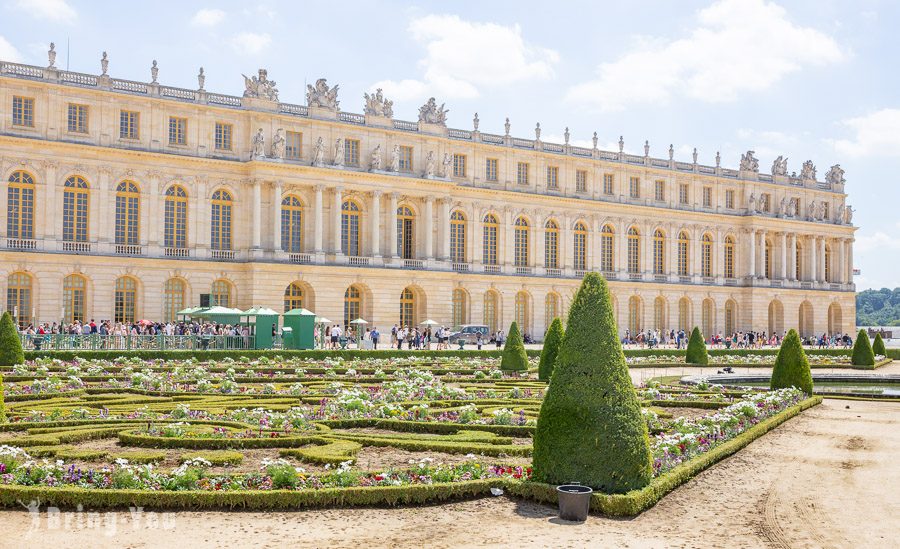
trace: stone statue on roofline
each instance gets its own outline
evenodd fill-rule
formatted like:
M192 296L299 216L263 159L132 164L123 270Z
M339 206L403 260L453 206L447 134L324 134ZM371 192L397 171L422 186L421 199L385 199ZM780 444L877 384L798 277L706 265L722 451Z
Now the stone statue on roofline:
M441 104L440 107L437 106L435 98L431 97L419 110L419 116L418 121L425 123L446 126L447 114L449 110L444 108L445 104Z
M832 186L837 185L841 185L845 183L844 175L844 171L839 164L834 164L826 173L825 179L828 184Z
M740 163L740 170L744 171L759 172L759 164L758 159L755 158L755 151L749 150L744 154L742 155Z
M364 111L366 115L375 116L382 116L390 118L393 116L392 108L393 102L384 97L382 88L378 88L374 94L364 93L365 104Z
M808 160L803 163L800 176L802 181L816 181L816 170L815 166L811 160Z
M339 107L339 102L337 98L338 90L339 86L328 87L326 78L321 78L316 81L315 85L307 85L307 102L308 106L328 109L336 111Z
M787 176L787 160L789 159L783 157L783 155L779 155L774 161L773 163L771 172L773 176Z
M258 76L249 77L242 75L245 80L245 90L242 96L250 98L256 98L278 102L278 92L275 80L269 80L267 76L267 70L262 68L258 70Z

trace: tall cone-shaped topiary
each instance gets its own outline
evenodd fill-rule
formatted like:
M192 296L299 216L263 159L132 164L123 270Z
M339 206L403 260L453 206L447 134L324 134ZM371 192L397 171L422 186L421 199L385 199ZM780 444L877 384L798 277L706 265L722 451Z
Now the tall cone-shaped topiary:
M875 361L874 354L868 335L864 329L860 329L853 347L852 356L852 365L855 366L874 367Z
M813 391L813 382L808 360L798 333L792 327L784 338L775 361L770 384L771 390L790 387L795 387L811 395Z
M707 365L708 363L708 354L704 338L698 327L695 326L691 333L687 347L686 354L686 363L690 364Z
M24 354L20 338L14 322L8 311L3 313L2 318L0 318L0 366L8 366L25 363Z
M500 369L504 371L527 371L528 367L528 359L521 333L515 320L510 326L507 336L507 339L502 354Z
M534 480L554 484L579 482L603 493L622 493L647 486L652 477L652 461L648 431L628 370L617 331L607 282L598 273L587 273L572 302L565 333L546 395L541 407L534 438L533 463Z
M886 356L886 348L882 337L880 332L878 332L872 344L873 354L877 356Z
M540 380L545 381L550 380L564 334L561 321L557 316L552 322L545 337L538 367L538 376Z

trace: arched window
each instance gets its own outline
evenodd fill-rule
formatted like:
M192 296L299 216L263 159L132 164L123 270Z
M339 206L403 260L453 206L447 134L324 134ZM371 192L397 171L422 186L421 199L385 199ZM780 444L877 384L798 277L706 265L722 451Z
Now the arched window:
M232 286L228 281L220 279L212 283L210 298L210 307L220 306L223 307L231 307L232 299Z
M171 278L166 281L164 289L164 307L163 316L165 321L173 321L177 319L177 313L185 308L185 284L183 280L178 278Z
M71 323L75 321L84 321L86 314L85 310L86 288L86 280L82 275L72 274L65 278L63 284L63 320L67 323Z
M466 291L460 288L453 289L452 300L452 326L457 327L467 323L468 316L467 297Z
M735 278L735 271L734 267L735 263L735 247L734 238L728 235L725 239L724 256L723 260L724 266L724 276L727 278Z
M517 267L526 267L529 263L529 225L527 220L523 217L516 218L514 229L514 265Z
M552 323L553 319L561 317L560 306L560 298L558 294L554 292L551 292L546 295L545 302L545 322L544 320L545 330L549 329L550 324Z
M574 269L577 271L587 269L587 229L584 223L579 222L574 225L573 248Z
M665 274L665 236L662 230L657 229L654 233L653 240L653 264L654 274L660 275Z
M117 279L115 285L114 308L114 318L115 322L126 323L133 323L136 319L136 305L137 295L136 288L137 284L134 278L126 276Z
M636 296L632 296L629 300L629 317L628 328L632 337L636 336L642 328L642 301L640 297Z
M679 276L689 276L689 237L686 231L681 231L678 236L678 272Z
M691 303L688 297L682 297L679 301L679 324L678 329L688 331L692 330L691 311Z
M131 181L122 181L117 185L115 200L115 244L134 246L139 244L140 212L140 195L137 185Z
M70 242L88 242L89 195L89 187L87 181L79 176L72 176L66 180L64 185L63 202L63 240Z
M614 231L611 225L603 225L601 232L601 270L605 272L611 272L615 271L614 254Z
M767 239L766 238L764 246L764 271L766 279L772 279L772 245L771 240Z
M545 223L545 267L551 269L559 269L559 251L558 247L559 241L559 229L557 224L554 220L550 220Z
M497 265L498 261L497 244L498 227L499 225L495 216L491 214L487 214L483 220L483 263L486 265Z
M360 234L359 230L360 216L360 209L357 203L350 200L342 202L341 229L341 250L344 255L353 256L360 256ZM350 320L352 320L359 317L355 317Z
M832 260L831 246L826 244L824 254L824 277L826 282L833 282L831 276L831 258Z
M281 242L282 250L289 253L298 253L302 252L302 204L299 198L293 195L290 195L283 198L281 212Z
M515 301L515 314L514 318L520 330L521 334L530 334L531 330L530 323L529 296L525 291L520 291L516 294Z
M660 330L664 330L667 328L666 315L666 301L664 297L658 296L654 301L654 328Z
M284 297L283 301L284 311L285 312L304 307L304 294L302 286L295 282L287 286L284 292Z
M709 234L704 234L701 239L701 276L706 277L712 277L712 239Z
M701 328L704 338L708 340L713 335L714 323L714 305L712 299L707 298L702 301L702 311Z
M211 247L215 250L232 250L232 241L233 199L230 193L221 189L214 192L212 196L211 225Z
M640 273L641 269L640 254L640 232L634 227L628 228L627 243L627 267L629 273Z
M725 333L726 337L736 332L736 303L732 300L728 300L725 305Z
M416 316L415 314L416 310L415 293L409 288L405 288L402 292L400 298L400 326L409 327L413 328L417 327Z
M415 216L412 210L407 206L399 206L397 210L397 248L401 258L406 259L415 259L415 243L414 234Z
M35 187L34 181L31 175L23 171L14 171L9 178L7 216L7 239L29 240L34 238L34 209Z
M350 326L351 321L361 317L361 306L362 302L361 291L355 286L351 286L345 291L344 302L344 327Z
M33 315L33 298L32 278L29 274L22 272L16 272L9 275L7 281L7 296L6 309L13 317L19 328L23 329L34 322Z
M450 219L450 258L453 263L466 263L466 218L463 212L457 210L452 213Z
M497 330L499 325L498 317L499 309L499 298L497 292L489 289L484 295L483 322L488 328L490 334L494 334Z
M184 188L179 185L172 185L165 191L164 220L164 247L172 249L185 249L187 246L187 209L188 205L187 194Z

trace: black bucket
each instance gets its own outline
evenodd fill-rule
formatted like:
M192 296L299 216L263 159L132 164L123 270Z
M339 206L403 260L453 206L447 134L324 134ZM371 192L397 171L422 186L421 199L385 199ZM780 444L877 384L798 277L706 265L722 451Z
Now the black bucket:
M589 514L590 502L593 491L590 487L574 484L561 485L557 487L559 508L559 518L564 520L576 522L584 522Z

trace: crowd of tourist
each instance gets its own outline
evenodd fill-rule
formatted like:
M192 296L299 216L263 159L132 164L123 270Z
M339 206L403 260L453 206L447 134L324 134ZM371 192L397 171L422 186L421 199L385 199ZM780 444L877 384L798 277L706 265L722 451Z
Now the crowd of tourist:
M779 347L786 332L782 334L752 331L738 331L729 335L719 332L706 338L707 345L712 348L743 349L756 349L768 347L772 348ZM686 348L691 333L683 329L677 330L641 330L634 334L626 329L625 335L622 339L623 345L638 348L668 348L679 349ZM852 348L853 339L847 334L832 334L822 333L821 335L804 337L802 341L805 346L821 348Z

